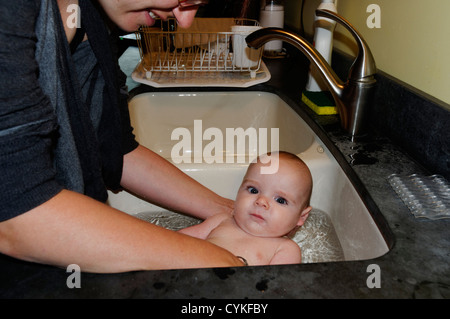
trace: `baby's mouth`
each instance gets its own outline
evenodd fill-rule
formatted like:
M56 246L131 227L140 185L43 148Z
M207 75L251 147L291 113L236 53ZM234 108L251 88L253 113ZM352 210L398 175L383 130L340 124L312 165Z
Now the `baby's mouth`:
M249 215L257 219L258 220L264 220L264 219L261 215L254 213L252 213Z

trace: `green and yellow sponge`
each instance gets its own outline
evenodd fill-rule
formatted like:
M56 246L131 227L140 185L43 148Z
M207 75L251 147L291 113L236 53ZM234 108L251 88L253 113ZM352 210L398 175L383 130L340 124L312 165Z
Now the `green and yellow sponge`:
M315 92L309 91L302 91L302 101L309 107L318 115L331 115L338 114L337 108L335 105L334 100L330 92L326 91Z

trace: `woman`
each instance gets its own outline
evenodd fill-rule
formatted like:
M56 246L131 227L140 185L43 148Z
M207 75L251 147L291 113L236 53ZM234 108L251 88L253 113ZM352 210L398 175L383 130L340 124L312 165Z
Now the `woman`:
M186 268L233 266L242 266L242 262L227 251L206 242L167 230L137 219L105 205L106 189L122 187L171 210L184 212L204 219L212 213L231 212L233 203L203 187L153 152L137 144L131 132L123 87L124 79L117 66L117 58L108 40L110 32L104 21L112 22L125 31L132 31L141 25L154 24L149 12L164 19L173 15L183 27L189 26L195 15L197 7L180 8L177 0L14 0L1 0L0 15L0 125L0 252L24 260L64 267L70 264L78 264L83 272L116 272L149 269ZM70 28L68 21L73 18L72 4L81 11L79 28Z

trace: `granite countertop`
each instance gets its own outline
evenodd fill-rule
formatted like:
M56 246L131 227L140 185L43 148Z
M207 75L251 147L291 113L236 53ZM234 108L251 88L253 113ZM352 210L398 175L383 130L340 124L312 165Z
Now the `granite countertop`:
M413 159L404 153L386 137L374 130L365 141L352 142L339 126L337 116L318 117L313 114L300 101L300 93L306 79L307 65L303 59L298 57L284 59L267 61L272 77L270 81L249 89L272 91L297 104L335 145L341 157L349 162L354 172L367 190L388 223L394 237L394 246L386 255L372 260L279 266L271 266L213 269L172 270L166 271L145 271L115 274L81 274L81 288L68 289L66 282L69 275L64 269L24 262L0 255L0 297L5 298L275 298L450 298L450 220L431 220L415 218L387 182L387 177L393 173L406 174L430 174ZM381 288L369 288L367 282L371 274L370 265L378 265L380 272Z

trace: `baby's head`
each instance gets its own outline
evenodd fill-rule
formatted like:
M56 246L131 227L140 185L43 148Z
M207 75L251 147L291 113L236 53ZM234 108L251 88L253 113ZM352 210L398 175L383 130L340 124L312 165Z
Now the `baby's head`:
M309 202L312 190L312 179L310 171L304 162L295 155L285 152L278 152L267 155L263 155L250 165L237 194L234 217L238 225L246 232L259 237L280 237L286 235L296 227L304 224L311 210ZM274 162L269 161L276 161L275 165L278 169L271 174L263 174L261 168L270 165L274 166Z

